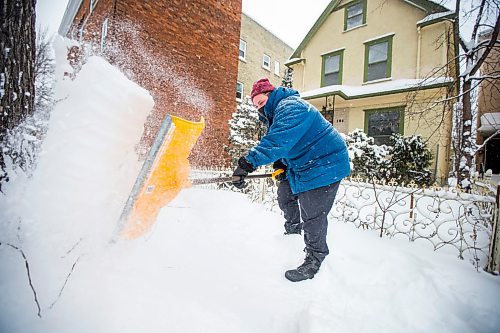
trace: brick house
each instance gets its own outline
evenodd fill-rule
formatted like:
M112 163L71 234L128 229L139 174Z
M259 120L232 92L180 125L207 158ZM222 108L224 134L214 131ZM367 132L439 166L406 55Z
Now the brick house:
M132 0L70 0L59 29L60 34L83 42L91 47L94 53L101 54L117 65L133 80L150 91L155 101L155 107L146 124L142 142L144 147L149 147L166 113L197 122L203 116L206 122L206 129L192 153L192 163L197 166L210 166L226 164L228 160L223 148L227 142L228 121L236 107L234 92L237 80L238 64L237 57L240 33L241 7L241 0L195 0L187 1L177 0L152 2Z
M241 102L243 97L250 95L252 84L257 80L264 77L268 77L271 83L278 87L281 84L285 70L284 64L292 53L294 49L288 45L269 31L256 21L243 12L241 20L241 27L238 59L239 59L236 97L238 102Z
M497 175L500 175L500 136L498 132L500 129L500 93L498 85L498 79L493 78L486 79L480 83L479 88L477 126L478 130L477 135L477 144L481 145L484 144L477 157L478 166L481 173L488 170ZM483 76L493 76L500 71L500 53L497 47L492 49L485 61L482 65L480 70ZM479 41L490 40L493 30L489 29L480 34Z

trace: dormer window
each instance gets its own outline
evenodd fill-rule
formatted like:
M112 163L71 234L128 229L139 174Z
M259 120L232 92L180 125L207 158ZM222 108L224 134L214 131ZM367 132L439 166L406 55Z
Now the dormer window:
M345 10L345 15L344 30L348 30L362 25L366 23L366 1L357 1L352 4L348 5Z

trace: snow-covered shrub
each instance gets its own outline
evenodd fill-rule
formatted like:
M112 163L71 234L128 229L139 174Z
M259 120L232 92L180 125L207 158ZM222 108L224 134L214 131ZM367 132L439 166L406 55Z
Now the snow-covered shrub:
M393 134L390 138L390 145L386 146L385 145L379 146L374 144L374 139L367 136L361 129L357 129L345 136L351 163L352 172L351 176L359 176L363 178L376 179L382 181L387 181L394 180L399 183L408 183L412 181L419 185L430 185L433 180L432 174L429 168L431 163L432 155L427 146L426 142L419 136L403 136L399 134Z
M391 177L399 183L401 182L408 183L412 181L419 185L429 185L433 183L433 178L432 173L429 169L431 163L432 155L430 151L427 147L427 143L419 135L409 136L403 136L399 134L393 134L390 138L390 169Z
M356 129L345 136L345 137L352 169L351 174L353 176L358 176L364 178L383 180L389 177L388 173L389 163L387 159L388 151L386 146L378 146L374 144L374 140L372 137L368 137L361 129Z
M293 88L293 69L286 67L284 73L284 75L282 81L281 86L288 88Z
M235 165L239 157L247 154L249 149L257 145L264 132L264 125L259 120L257 109L253 105L250 98L248 96L244 98L241 104L237 105L236 112L233 113L232 117L229 121L230 132L229 145L225 147L226 150L231 157L234 165Z

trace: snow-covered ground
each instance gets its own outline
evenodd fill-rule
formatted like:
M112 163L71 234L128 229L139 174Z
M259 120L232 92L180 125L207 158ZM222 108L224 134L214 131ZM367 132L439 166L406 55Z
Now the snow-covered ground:
M331 223L328 239L331 253L314 279L294 284L284 278L284 271L300 264L303 258L303 242L300 236L283 236L282 216L238 193L193 188L184 190L161 211L151 232L141 239L110 244L111 235L139 167L133 150L141 135L143 120L153 105L150 96L100 58L90 58L75 81L65 80L57 84L64 99L53 112L38 168L32 178L14 177L0 198L0 333L73 332L180 332L302 332L500 332L500 278L473 269L470 264L446 253L434 252L426 247L398 239L379 238L374 232L360 230L343 223ZM22 249L29 263L31 280L41 308L41 319L29 284L24 258L10 244Z

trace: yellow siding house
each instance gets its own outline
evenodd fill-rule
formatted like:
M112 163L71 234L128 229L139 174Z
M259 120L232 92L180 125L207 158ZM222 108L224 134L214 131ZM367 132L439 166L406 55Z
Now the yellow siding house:
M285 65L294 69L294 86L304 98L321 110L326 119L330 120L339 131L345 133L361 128L379 144L385 144L392 133L407 135L421 134L427 140L434 157L434 171L438 182L446 179L449 169L452 121L451 112L451 102L446 103L447 97L456 95L452 84L457 77L457 69L453 60L457 51L453 43L453 26L451 20L455 13L428 0L332 0Z

